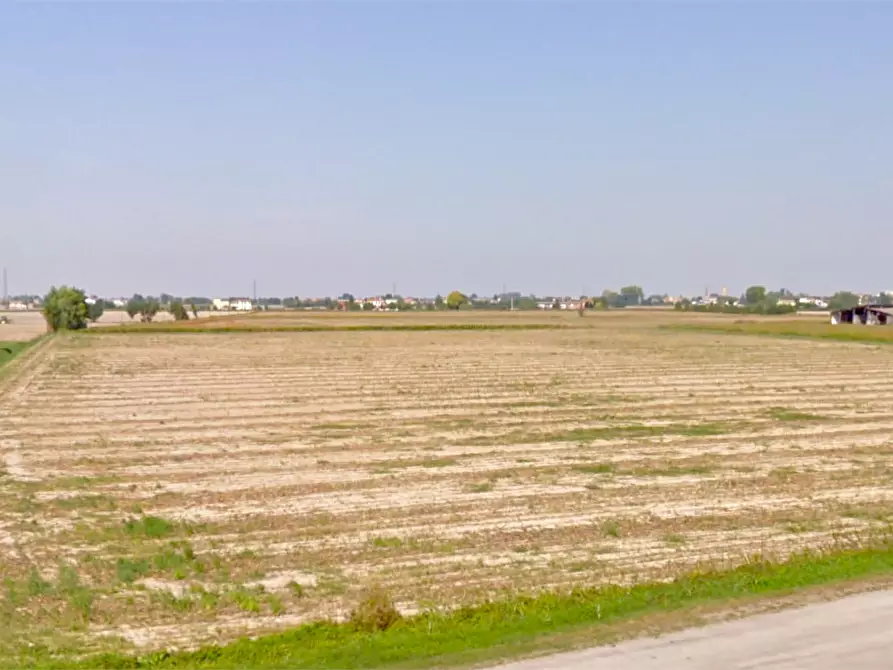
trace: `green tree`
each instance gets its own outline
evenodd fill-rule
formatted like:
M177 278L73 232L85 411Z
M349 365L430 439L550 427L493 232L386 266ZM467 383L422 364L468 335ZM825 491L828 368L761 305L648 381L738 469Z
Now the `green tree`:
M190 305L190 308L194 318L198 318L198 309L195 303L193 301Z
M88 304L88 317L90 321L94 323L98 321L104 313L105 309L105 302L102 300L97 300L92 304Z
M435 308L439 308L443 307L444 303L444 298L439 294L437 294L434 300Z
M641 286L630 285L632 286L621 287L620 294L624 305L640 305L644 297L644 292Z
M169 311L176 321L182 321L189 320L189 313L182 302L183 301L175 300L169 304Z
M132 319L138 314L143 322L151 322L154 317L160 309L160 305L157 299L151 297L146 300L141 296L136 295L128 301L126 308L127 313Z
M156 299L151 297L145 302L141 311L141 315L144 321L151 322L154 317L161 308L160 302Z
M859 305L859 297L854 293L846 291L841 291L833 295L829 301L829 308L833 310L847 309Z
M606 307L622 307L626 305L622 295L612 290L607 289L603 291L602 297L602 301Z
M83 329L87 327L88 311L85 293L79 289L67 286L62 286L58 288L53 287L45 297L43 311L48 327L52 331Z
M766 298L767 292L765 286L758 286L754 285L747 288L745 292L745 300L748 305L756 305L763 302Z
M454 290L446 297L446 305L449 309L458 310L462 305L467 304L468 298L460 292Z
M134 294L130 300L127 303L125 307L125 311L131 319L135 318L142 310L146 301L146 299L140 294Z

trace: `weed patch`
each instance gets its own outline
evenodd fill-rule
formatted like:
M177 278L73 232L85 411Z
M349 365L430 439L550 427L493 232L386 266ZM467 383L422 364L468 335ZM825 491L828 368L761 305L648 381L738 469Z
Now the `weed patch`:
M119 558L116 564L116 575L118 580L125 583L131 583L148 574L150 570L150 565L148 560L143 559L135 560Z
M463 441L462 444L473 446L493 444L545 443L575 442L584 443L601 440L621 439L625 438L632 439L675 435L680 436L709 436L726 434L742 428L744 424L734 423L711 422L707 423L636 424L573 429L566 431L540 433L516 432L495 436L482 436Z
M615 465L608 463L602 463L598 464L573 466L573 469L579 472L590 474L610 474L615 472Z
M116 504L114 500L104 495L77 495L67 498L58 498L54 501L56 506L62 509L70 510L79 509L89 509L110 511L116 509Z
M777 421L784 422L798 422L821 421L827 421L829 417L778 407L774 408L770 408L767 413L770 417Z
M90 620L94 598L93 592L81 583L79 574L75 568L69 565L62 564L59 568L57 591L67 602L66 615L73 624L85 624Z
M125 532L129 535L137 537L156 538L165 537L175 532L174 524L164 519L153 516L144 516L136 519L129 519L124 522L124 526Z
M27 589L29 597L39 597L53 593L53 587L51 583L43 579L40 574L36 569L32 569L29 574Z
M239 588L227 594L228 599L236 605L241 611L249 613L260 613L261 609L261 603L262 591L256 589L252 590L243 588Z
M621 534L620 531L619 524L613 520L609 520L604 522L601 526L601 530L604 535L608 537L619 538Z
M397 610L389 594L383 588L375 586L364 592L358 605L351 613L350 622L357 630L369 633L379 631L386 631L401 619L401 615Z

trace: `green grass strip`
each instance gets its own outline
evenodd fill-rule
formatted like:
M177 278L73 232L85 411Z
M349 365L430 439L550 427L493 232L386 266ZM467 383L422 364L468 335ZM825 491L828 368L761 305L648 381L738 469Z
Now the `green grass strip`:
M364 633L347 624L317 623L253 640L243 639L221 647L212 646L189 652L161 652L139 658L115 653L64 663L36 650L15 659L5 659L5 667L60 668L80 669L147 668L195 669L202 668L361 668L428 667L500 659L522 650L536 649L537 640L554 649L555 635L587 632L592 640L609 624L620 624L652 613L677 612L708 603L730 603L746 597L781 595L802 587L817 586L893 572L893 544L888 539L872 546L799 553L780 563L756 558L738 568L725 571L695 571L668 583L652 583L627 587L611 586L512 598L445 613L426 613L402 620L384 632Z
M893 327L852 325L846 324L808 323L793 321L775 323L755 322L738 322L726 324L678 324L661 326L662 329L720 334L733 334L766 336L784 338L798 338L855 342L889 344L893 343Z
M368 324L346 325L329 325L264 326L252 324L227 326L176 325L161 323L159 324L140 324L92 328L85 332L91 335L120 334L196 333L285 333L289 332L304 333L327 332L418 332L441 331L503 331L552 330L566 328L561 324L524 323L520 324L487 324L473 323L451 324L398 324L382 325Z
M42 339L43 336L27 341L0 341L0 368L22 354L28 349L33 346Z

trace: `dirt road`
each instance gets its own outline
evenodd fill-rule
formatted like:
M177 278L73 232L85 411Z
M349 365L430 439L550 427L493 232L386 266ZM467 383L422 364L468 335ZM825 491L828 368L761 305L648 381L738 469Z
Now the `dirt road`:
M663 670L725 670L738 669L805 670L837 670L841 668L858 668L862 670L879 670L893 667L893 637L890 626L893 615L893 591L880 591L852 596L841 600L690 630L656 639L640 639L609 647L564 654L501 666L506 670L644 670L656 668Z

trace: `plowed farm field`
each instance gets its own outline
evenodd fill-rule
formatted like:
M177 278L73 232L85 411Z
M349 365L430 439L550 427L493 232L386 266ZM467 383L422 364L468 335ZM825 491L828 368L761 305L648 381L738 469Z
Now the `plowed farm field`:
M65 650L185 647L286 628L312 619L344 617L370 583L386 587L404 612L472 603L506 593L669 578L700 563L740 564L756 551L777 555L887 525L893 510L893 404L892 349L885 346L626 328L620 319L591 319L584 326L548 331L253 333L59 336L43 341L6 367L0 379L0 571L6 580L0 619L0 649L36 645Z

